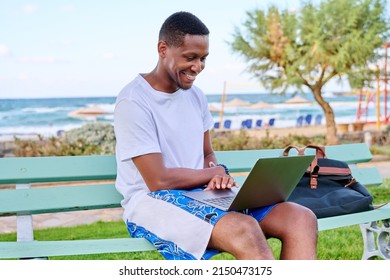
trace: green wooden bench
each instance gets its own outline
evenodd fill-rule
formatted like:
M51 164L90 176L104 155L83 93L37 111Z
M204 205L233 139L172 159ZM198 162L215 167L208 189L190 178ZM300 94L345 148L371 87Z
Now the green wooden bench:
M0 158L0 216L17 215L17 240L13 242L0 242L0 259L17 258L29 258L108 253L147 251L155 249L149 242L141 238L112 238L114 239L41 241L34 240L34 231L32 216L36 214L120 207L121 196L115 189L113 182L116 176L116 162L114 156L66 156L62 157L12 158ZM389 232L388 226L377 227L375 222L390 218L390 206L387 205L381 208L371 211L328 218L319 219L319 230L325 230L352 225L362 224L362 231L365 248L363 258L370 258L377 256L390 259L389 254L385 252L388 240ZM376 168L366 168L356 167L357 163L370 161L372 156L366 144L349 144L326 147L328 157L343 160L349 163L357 180L366 185L380 185L383 181ZM222 151L215 152L219 161L228 165L231 171L237 174L236 178L238 182L242 182L246 176L242 172L248 172L256 160L261 157L273 157L281 155L282 149L264 150ZM51 183L56 182L55 186L38 187L35 183ZM108 183L96 183L103 180L109 180Z

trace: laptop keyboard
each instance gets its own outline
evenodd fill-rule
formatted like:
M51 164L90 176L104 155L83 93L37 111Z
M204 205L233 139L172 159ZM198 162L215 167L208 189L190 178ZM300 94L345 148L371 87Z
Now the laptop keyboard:
M230 206L231 202L233 201L234 197L231 196L227 197L213 198L205 199L206 202L212 203L219 206L223 207L227 207Z

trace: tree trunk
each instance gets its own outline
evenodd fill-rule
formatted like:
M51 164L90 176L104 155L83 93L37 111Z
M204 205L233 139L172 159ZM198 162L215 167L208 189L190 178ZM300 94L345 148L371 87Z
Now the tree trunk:
M334 145L338 144L337 131L335 120L334 112L332 108L329 103L324 100L321 93L321 87L317 87L312 90L315 99L320 106L323 110L325 116L326 124L326 141L327 145Z

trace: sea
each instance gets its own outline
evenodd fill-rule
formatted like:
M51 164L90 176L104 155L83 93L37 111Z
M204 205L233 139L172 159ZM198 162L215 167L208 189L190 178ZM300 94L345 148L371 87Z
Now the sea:
M89 122L104 122L113 124L113 116L115 97L80 97L78 98L47 98L25 99L0 99L0 139L17 137L21 138L39 135L48 137L58 135L62 132L77 128ZM301 116L313 115L313 123L315 116L323 115L323 111L314 100L311 94L298 95L308 102L292 104L285 102L297 95L289 94L284 95L263 93L237 93L224 95L218 94L210 94L206 95L215 122L230 120L231 124L230 129L240 129L243 121L250 119L255 124L257 120L262 120L263 128L273 118L275 127L293 127L297 125L297 119ZM363 121L376 121L377 116L376 103L364 98L359 102L361 98L357 95L328 94L325 98L333 108L335 115L336 123L356 123L359 105L364 112L358 120ZM98 108L104 113L93 115L74 116L74 112L85 108ZM384 105L382 96L381 103L382 113ZM326 120L320 118L323 125ZM390 106L389 102L386 107Z

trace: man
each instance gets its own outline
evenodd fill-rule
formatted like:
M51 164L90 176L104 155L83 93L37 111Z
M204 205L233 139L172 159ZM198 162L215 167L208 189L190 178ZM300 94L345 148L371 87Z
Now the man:
M209 53L209 30L197 17L187 12L179 12L168 17L161 27L157 48L159 57L157 65L151 72L139 75L121 91L117 98L114 116L114 124L117 144L116 153L118 168L116 187L123 196L124 218L131 236L147 238L166 259L207 259L220 251L229 252L238 259L274 259L266 238L273 237L280 239L282 243L281 259L316 259L317 225L315 216L311 211L301 206L287 202L256 209L250 209L240 212L225 212L182 196L183 191L201 191L204 185L206 189L223 189L237 186L226 166L218 164L212 148L209 129L213 127L213 123L204 94L193 84L198 74L204 69L206 59Z

